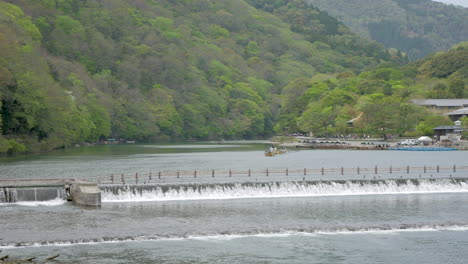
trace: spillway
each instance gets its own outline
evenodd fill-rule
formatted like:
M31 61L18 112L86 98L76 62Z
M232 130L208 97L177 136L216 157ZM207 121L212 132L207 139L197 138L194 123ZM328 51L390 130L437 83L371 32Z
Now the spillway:
M319 181L273 182L220 183L206 184L176 184L118 185L101 185L102 197L102 202L128 202L151 201L192 200L223 199L260 198L276 197L327 196L395 194L426 193L468 192L468 179L458 178L452 178L450 179L404 179L382 180L341 180Z

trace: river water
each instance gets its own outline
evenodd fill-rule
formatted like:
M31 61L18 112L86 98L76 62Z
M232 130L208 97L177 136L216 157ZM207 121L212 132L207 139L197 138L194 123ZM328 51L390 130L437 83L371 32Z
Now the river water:
M391 175L375 174L383 177L377 181L367 181L373 176L370 172L360 174L327 176L319 174L313 175L252 175L251 178L203 175L175 178L152 182L144 190L134 191L132 186L103 185L103 205L99 208L79 207L60 200L0 204L0 249L12 258L37 256L40 261L51 255L61 254L54 263L465 263L468 257L468 187L467 172L458 170L443 175L446 179L436 173L420 174L395 173ZM79 148L37 156L6 158L0 159L0 178L85 178L124 173L131 174L164 171L224 170L243 171L247 169L258 170L333 168L371 168L439 166L444 167L468 165L468 151L434 152L315 150L291 150L286 154L267 158L263 154L266 142L229 142L223 146L212 143L196 143L189 145L122 145ZM411 181L404 178L411 176L417 179Z

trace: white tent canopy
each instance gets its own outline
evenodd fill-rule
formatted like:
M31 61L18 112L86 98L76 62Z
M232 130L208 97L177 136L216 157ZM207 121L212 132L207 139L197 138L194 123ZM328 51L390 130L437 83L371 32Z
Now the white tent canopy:
M431 142L433 141L430 137L426 136L421 136L423 137L419 137L418 140L420 142Z

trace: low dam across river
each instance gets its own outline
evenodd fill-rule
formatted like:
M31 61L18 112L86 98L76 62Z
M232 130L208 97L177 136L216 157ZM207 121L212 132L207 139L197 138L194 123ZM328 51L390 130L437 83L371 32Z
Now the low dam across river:
M265 197L342 195L378 194L391 193L459 192L468 192L468 166L436 166L380 168L376 166L372 168L353 168L283 169L250 170L234 171L230 170L188 171L159 171L155 173L115 174L107 176L83 180L69 179L4 180L0 180L0 203L12 203L24 201L44 201L56 199L67 200L79 205L94 206L101 206L101 201L108 202L131 201L157 201L197 199L223 199Z

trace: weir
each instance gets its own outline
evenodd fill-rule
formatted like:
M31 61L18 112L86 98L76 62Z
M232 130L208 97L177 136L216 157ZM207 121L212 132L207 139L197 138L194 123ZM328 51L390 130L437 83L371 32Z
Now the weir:
M468 178L463 177L453 178L419 178L397 179L360 179L334 180L280 181L248 182L175 183L131 184L105 184L97 185L96 183L73 180L63 181L61 185L51 186L28 186L24 180L21 185L0 185L0 203L11 203L25 201L44 201L56 199L66 199L78 205L97 206L101 205L101 201L106 202L168 201L175 200L237 199L244 198L289 197L326 196L385 194L437 193L468 192Z
M100 185L102 192L102 200L105 202L127 202L150 201L191 200L225 199L280 197L332 196L347 195L393 194L463 192L468 192L468 178L440 178L436 179L397 179L375 180L327 180L305 181L261 182L228 183L172 184L120 185Z
M66 199L80 205L97 206L101 205L101 201L107 202L120 201L156 201L206 199L229 199L259 197L283 197L306 196L347 195L405 193L464 192L468 192L468 166L433 166L415 167L393 167L381 168L376 166L372 168L365 168L357 167L353 168L285 169L248 170L238 171L227 170L158 172L154 173L137 173L130 175L123 174L92 178L87 180L67 179L5 180L0 180L0 203L8 203L24 201L40 201L56 199Z
M57 199L67 200L79 205L98 206L101 204L101 194L99 188L96 183L81 181L74 179L36 179L32 180L0 180L0 203L9 203L35 201L45 201Z

